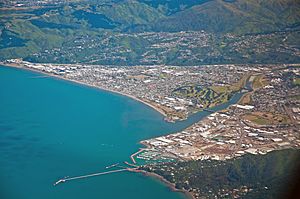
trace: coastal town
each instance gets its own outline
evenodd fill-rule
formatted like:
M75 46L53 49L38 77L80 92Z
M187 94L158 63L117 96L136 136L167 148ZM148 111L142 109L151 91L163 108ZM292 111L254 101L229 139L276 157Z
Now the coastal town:
M25 8L31 6L39 6L56 5L64 4L68 1L62 0L40 0L36 1L30 0L2 0L1 2L3 7L7 9L11 8L12 9L21 8Z
M198 122L181 132L143 141L142 143L151 148L160 151L163 156L168 156L183 160L203 160L207 159L218 160L226 160L241 156L245 154L265 154L271 151L289 148L299 148L300 144L300 136L299 127L300 123L299 100L300 87L294 83L295 79L299 78L299 67L286 67L288 68L275 69L271 71L262 73L256 73L249 78L253 86L253 90L242 97L238 104L235 104L224 110L212 114L205 119Z
M214 65L192 66L167 66L163 65L145 66L113 66L68 64L50 64L32 63L18 59L4 61L0 64L41 72L56 77L95 87L124 95L147 104L164 115L167 121L172 122L186 119L193 114L199 111L207 111L212 112L209 116L193 124L182 131L142 141L140 142L147 147L135 153L131 157L134 168L138 168L140 172L147 171L154 171L158 169L172 173L174 168L165 167L165 162L212 161L218 161L233 160L246 154L263 155L272 151L291 148L300 149L300 102L299 97L300 89L299 85L300 69L299 64L258 65ZM213 107L227 102L236 94L241 94L239 101L222 110L215 112ZM195 198L200 198L200 190L187 190ZM242 187L234 192L241 194L248 188ZM232 190L223 191L222 194L230 194ZM147 163L143 167L136 166L136 165Z
M300 133L299 128L300 124L299 99L299 66L289 66L266 71L263 73L255 73L250 76L249 79L253 89L242 97L238 103L230 106L226 109L211 114L211 115L180 132L143 141L141 142L147 147L148 151L139 153L137 158L150 162L139 169L160 175L169 182L173 184L175 188L183 190L192 195L194 199L211 198L242 198L249 194L252 194L260 190L268 191L269 187L262 184L243 184L236 186L219 188L218 186L211 186L216 182L207 173L213 171L224 171L225 175L220 175L222 179L229 179L230 174L225 172L233 171L235 169L225 170L222 169L230 167L238 162L247 162L247 158L254 162L253 157L265 157L266 155L275 156L272 152L277 151L284 152L290 149L300 149ZM246 174L239 170L241 166L237 166L237 172L242 172L236 175L240 177ZM208 183L202 183L198 181L204 177ZM164 161L158 164L152 161L159 161L166 160L169 158L169 162ZM256 162L259 168L262 165L261 160Z
M223 160L241 156L248 153L253 154L264 154L271 151L286 148L298 148L300 144L299 126L300 122L299 81L300 70L298 64L284 65L236 65L211 65L182 67L176 66L124 66L74 65L62 65L33 63L17 60L7 60L5 64L16 65L64 78L70 80L129 96L148 105L162 113L168 121L184 120L197 111L205 110L228 101L235 93L244 91L245 93L238 103L218 112L214 112L206 118L194 124L183 131L168 135L143 141L141 143L151 148L153 157L165 157L183 160L202 160L206 159ZM151 156L139 154L140 159L151 159Z
M175 66L163 66L159 65L149 66L114 66L84 65L76 64L72 65L52 64L36 64L16 59L14 60L8 60L3 64L17 65L21 65L25 68L35 70L70 80L107 90L123 94L138 100L154 108L164 115L166 120L172 122L185 119L194 112L208 108L227 102L233 94L243 89L248 74L258 69L245 66L225 65L217 65L201 66L201 70L196 66L183 67Z
M288 41L300 32L298 31L287 33L283 32L279 32L254 35L247 35L241 36L232 34L228 34L221 36L205 31L183 31L174 33L166 32L119 33L106 33L100 36L94 35L81 35L71 40L61 47L46 49L44 51L32 54L30 58L31 62L49 62L53 63L69 61L67 62L72 63L101 64L112 63L115 65L161 65L165 64L184 65L199 65L215 63L227 63L225 62L243 63L242 58L251 59L253 53L260 55L270 53L282 55L275 58L280 58L287 54L291 57L298 57L300 53L299 49L295 48L293 44L294 40ZM136 40L143 43L136 46L124 45L129 41L134 41ZM270 40L279 40L284 43L278 47L274 42L264 42ZM252 60L255 64L258 60Z
M110 0L0 0L0 174L2 183L0 187L0 199L42 199L64 198L81 199L87 196L91 199L112 199L119 198L140 199L299 199L300 192L300 0Z

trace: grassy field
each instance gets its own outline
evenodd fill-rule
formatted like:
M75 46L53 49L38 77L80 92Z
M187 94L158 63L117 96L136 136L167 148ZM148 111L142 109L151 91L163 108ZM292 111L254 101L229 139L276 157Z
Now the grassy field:
M187 98L194 100L192 101L197 101L197 104L201 104L204 108L215 106L215 105L227 102L230 98L231 91L229 93L227 88L221 89L220 87L217 93L213 88L202 88L201 86L197 85L192 85L190 86L184 86L174 90L173 93L175 96Z
M296 86L299 86L300 84L300 78L296 78L293 80L293 84Z
M207 87L205 88L198 85L192 85L180 87L176 89L173 91L173 95L190 99L192 99L192 101L197 102L198 105L202 105L202 108L214 107L214 106L227 102L231 97L234 93L240 90L245 87L246 82L250 75L251 74L246 74L248 75L243 76L239 81L231 85L223 86L215 86Z
M287 124L291 122L288 116L286 115L282 115L266 112L253 112L244 116L244 119L248 120L257 125L274 125L283 124Z
M264 75L259 75L255 77L253 81L253 89L256 90L265 86L268 85L268 81Z
M248 74L245 74L240 80L235 83L231 84L233 85L221 86L213 86L209 88L213 89L213 90L218 93L231 92L236 92L240 90L246 86L246 83L249 78L252 75Z
M251 93L248 93L246 94L240 99L239 104L246 105L247 105L251 104L252 100L251 95Z

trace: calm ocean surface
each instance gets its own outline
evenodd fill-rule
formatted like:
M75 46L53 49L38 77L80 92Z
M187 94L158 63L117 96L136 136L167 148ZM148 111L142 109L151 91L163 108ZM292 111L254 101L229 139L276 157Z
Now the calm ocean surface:
M104 171L106 166L119 162L128 161L131 154L139 149L141 140L181 130L209 114L204 112L193 115L189 120L173 124L165 122L160 114L141 103L123 96L56 79L51 77L45 78L38 78L42 75L33 72L0 66L0 199L64 199L68 198L77 199L87 198L92 199L115 199L119 198L130 199L166 199L180 199L185 198L183 194L173 192L158 180L135 173L124 172L72 181L54 187L52 183L65 176L75 176ZM233 97L230 103L236 102L241 95ZM215 109L220 109L226 107L228 103Z

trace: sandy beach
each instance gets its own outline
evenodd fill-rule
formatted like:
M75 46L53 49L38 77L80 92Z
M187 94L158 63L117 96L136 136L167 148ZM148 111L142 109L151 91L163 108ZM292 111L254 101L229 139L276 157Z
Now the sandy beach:
M140 102L155 110L165 117L167 117L167 115L163 110L158 107L132 95L109 89L108 89L98 86L93 85L79 81L70 79L65 77L49 73L38 70L35 69L22 66L19 64L12 64L2 63L0 62L3 66L11 67L28 70L42 74L52 77L56 78L61 79L79 84L86 86L91 87L105 91L106 91L122 95L130 98Z
M157 107L134 96L117 91L112 90L103 88L98 86L88 84L83 82L70 79L60 76L49 73L22 66L18 64L12 64L2 63L0 62L1 65L20 69L27 70L39 73L45 75L44 77L51 77L64 80L67 81L94 88L114 93L125 96L140 102L152 108L158 112L165 117L167 116L165 112ZM139 171L135 171L143 174L147 176L153 177L161 181L167 185L172 191L185 193L184 194L190 199L195 199L195 197L189 192L185 190L177 189L174 184L168 181L163 177L155 173L145 171L141 170L137 170ZM150 147L142 143L140 144L144 145L147 149L148 148Z

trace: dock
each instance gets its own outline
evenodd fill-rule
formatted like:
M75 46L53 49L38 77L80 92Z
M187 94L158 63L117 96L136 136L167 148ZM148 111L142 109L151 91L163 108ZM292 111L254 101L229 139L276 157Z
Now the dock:
M109 166L104 167L107 169L109 169L115 167L116 167L120 164L118 163L114 164L113 164Z
M125 164L132 167L137 168L138 168L140 167L134 164L132 164L126 161L124 161L124 165Z
M127 171L131 171L135 169L131 168L123 168L125 169L121 169L109 171L96 173L86 175L71 177L64 178L60 179L54 183L54 186L59 185L57 184L63 183L65 182L74 180L87 178L97 176L110 174L115 173Z
M146 148L140 148L139 150L131 155L130 158L132 160L133 164L134 165L138 164L137 163L135 159L135 155L136 156L144 151L148 151L152 149Z

